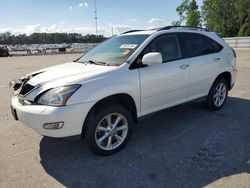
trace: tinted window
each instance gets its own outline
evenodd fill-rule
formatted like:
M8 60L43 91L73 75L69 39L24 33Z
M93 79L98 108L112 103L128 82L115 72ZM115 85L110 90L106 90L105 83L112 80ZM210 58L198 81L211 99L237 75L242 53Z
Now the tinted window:
M186 33L182 35L183 37L184 44L186 49L186 57L191 57L203 55L219 52L223 47L219 44L213 40L205 36L197 34L190 33Z
M186 56L188 57L192 57L196 56L203 55L205 50L206 50L206 45L202 39L200 35L192 34L184 34L183 37L184 44L186 49Z
M209 46L209 47L211 51L211 53L215 53L220 52L223 48L224 47L215 41L207 37L205 37Z
M146 54L152 52L157 52L161 53L163 60L163 62L167 62L179 59L182 57L180 47L177 36L175 35L163 35L165 36L161 36L153 40L146 48L143 53L144 54Z

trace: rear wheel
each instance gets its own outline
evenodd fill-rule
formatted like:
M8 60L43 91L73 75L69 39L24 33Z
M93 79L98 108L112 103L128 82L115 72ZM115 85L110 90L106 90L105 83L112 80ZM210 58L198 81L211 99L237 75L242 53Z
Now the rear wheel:
M210 109L215 110L220 110L222 108L226 101L228 96L228 91L229 87L227 81L223 78L216 80L211 89L210 90L209 95L207 97L207 103Z
M131 114L127 109L122 106L117 104L113 104L106 107L103 106L97 109L92 120L87 122L85 126L86 126L86 141L90 149L95 153L102 155L110 155L117 152L123 148L127 143L130 137L132 132L132 128L133 124Z

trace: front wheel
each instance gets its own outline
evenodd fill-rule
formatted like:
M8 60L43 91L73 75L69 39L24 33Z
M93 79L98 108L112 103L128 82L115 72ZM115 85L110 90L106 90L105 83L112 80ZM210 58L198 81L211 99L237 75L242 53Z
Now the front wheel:
M129 111L124 107L117 104L113 104L115 105L110 105L106 107L101 105L96 111L91 121L87 122L86 127L86 141L90 149L95 153L102 155L110 155L117 152L123 148L127 143L131 135L132 131L132 126L133 124L131 115Z
M221 78L216 81L215 82L210 90L209 94L207 98L207 103L210 109L215 110L220 110L222 108L226 101L227 100L229 87L227 81L225 79Z

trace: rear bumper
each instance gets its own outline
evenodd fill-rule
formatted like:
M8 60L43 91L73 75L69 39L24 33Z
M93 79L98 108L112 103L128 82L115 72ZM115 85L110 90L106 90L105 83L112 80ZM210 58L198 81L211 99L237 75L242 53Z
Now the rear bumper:
M14 96L11 101L11 106L15 109L18 120L23 124L33 129L38 133L45 136L54 137L68 137L77 135L81 135L83 125L86 117L89 111L94 104L94 102L77 104L61 107L55 107L39 105L23 105L19 102L18 97ZM57 129L44 129L44 124L49 123L53 123L55 122L64 122L63 128Z
M236 79L238 72L236 68L232 70L234 71L231 72L231 81L230 90L234 87L236 80Z

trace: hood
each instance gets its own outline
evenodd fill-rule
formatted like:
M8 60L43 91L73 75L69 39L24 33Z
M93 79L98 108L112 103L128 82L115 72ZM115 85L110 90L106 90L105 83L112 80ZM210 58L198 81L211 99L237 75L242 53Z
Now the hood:
M107 66L96 65L92 64L88 64L78 63L73 62L71 63L67 63L47 68L30 74L31 75L35 75L29 81L29 83L35 86L36 85L45 85L47 84L55 86L62 86L67 84L76 82L80 82L97 75L106 72L110 70L115 69L115 67Z

